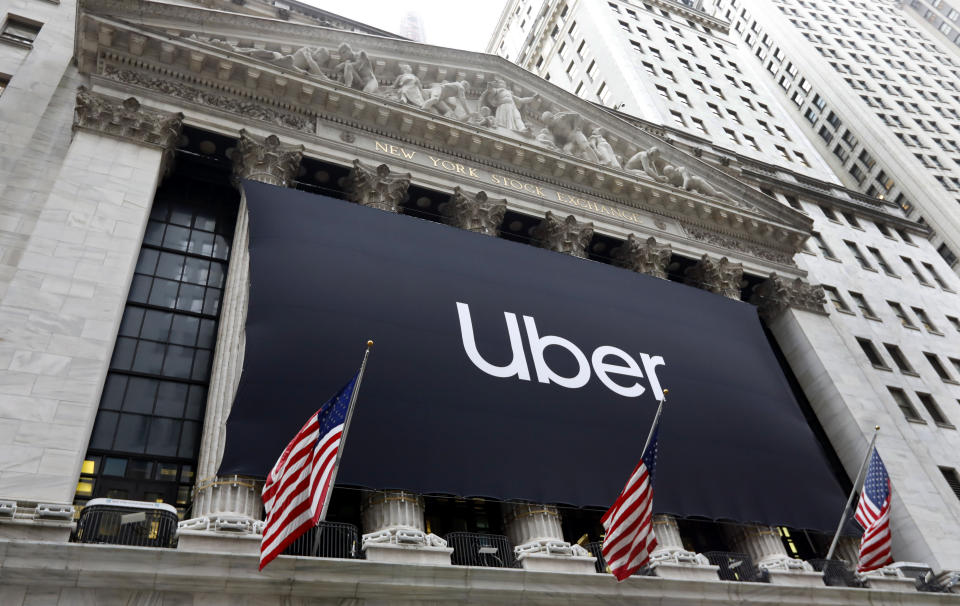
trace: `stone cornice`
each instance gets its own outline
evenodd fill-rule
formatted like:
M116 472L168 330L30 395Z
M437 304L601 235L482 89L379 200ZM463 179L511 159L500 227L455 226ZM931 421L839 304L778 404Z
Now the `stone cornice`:
M77 91L73 125L73 130L84 130L160 149L164 152L164 167L168 166L176 141L179 136L183 118L183 113L171 113L143 107L135 97L122 99L92 92L82 85Z

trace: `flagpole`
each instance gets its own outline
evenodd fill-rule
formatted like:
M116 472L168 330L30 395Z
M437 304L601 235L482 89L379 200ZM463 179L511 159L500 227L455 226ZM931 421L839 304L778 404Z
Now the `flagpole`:
M877 439L880 426L876 425L874 434L863 461L858 472L856 479L841 516L841 518L827 554L826 560L830 560L838 543L839 537L855 495L857 493L870 457L873 451Z
M345 447L345 443L352 417L355 403L358 396L365 369L370 351L374 343L372 340L368 340L366 349L363 358L351 396L340 440L340 446L338 447L329 483L331 491L335 483L341 457ZM331 498L327 498L324 504L318 521L324 521Z
M659 405L652 423L645 443L642 452L641 450L641 455L645 454L652 439L653 434L662 413L663 405L666 400L666 397L668 393L668 389L663 389L663 398L659 401Z

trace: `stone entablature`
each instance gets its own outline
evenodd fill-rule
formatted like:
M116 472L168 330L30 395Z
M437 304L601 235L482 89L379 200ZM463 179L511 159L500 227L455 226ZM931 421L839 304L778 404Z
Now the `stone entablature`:
M778 251L786 259L801 248L810 220L763 198L758 192L665 143L551 86L499 58L453 51L439 57L420 45L194 8L145 2L134 12L129 4L112 0L85 0L81 10L81 67L99 81L142 90L153 97L174 96L184 106L230 113L308 135L318 131L320 123L330 121L484 162L541 179L562 180L580 191L738 237ZM146 26L169 22L175 17L179 23L204 22L204 33L177 30L178 37L157 34ZM324 42L322 46L295 46L296 39Z

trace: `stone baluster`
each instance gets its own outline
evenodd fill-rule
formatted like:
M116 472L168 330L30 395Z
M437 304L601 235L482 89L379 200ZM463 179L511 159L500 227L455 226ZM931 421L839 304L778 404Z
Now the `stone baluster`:
M400 211L400 205L406 197L412 174L393 172L385 163L375 167L366 166L358 160L354 160L352 169L344 182L347 199L361 205L396 213Z
M743 268L742 264L730 262L726 257L716 260L705 254L696 264L686 270L686 283L693 286L736 300L740 300L740 292L743 275Z
M199 459L193 509L194 518L181 523L181 547L190 547L191 530L227 530L248 533L257 531L262 513L261 482L253 478L216 476L223 452L226 435L225 427L239 381L245 352L245 321L249 297L249 218L245 196L242 194L233 241L231 258L223 298ZM303 146L284 145L274 134L263 138L242 130L233 154L233 182L238 185L245 179L286 187L296 174L302 158Z
M436 535L424 532L424 501L420 495L408 492L393 490L372 492L366 497L362 511L364 533L362 538L363 548L368 560L386 562L424 564L450 564L450 556L453 550L447 547L445 541Z
M614 265L639 273L662 279L667 279L667 266L670 260L672 252L669 244L659 245L653 236L643 240L631 233L625 242L613 251Z
M759 313L763 319L769 323L787 309L792 308L808 311L815 313L824 314L825 295L821 286L808 284L800 278L790 280L773 272L768 279L756 286L749 302L758 306Z
M730 533L730 539L737 550L749 555L756 566L770 574L770 583L783 585L819 587L823 585L822 573L815 572L809 564L802 560L789 557L777 528L771 526L755 525L742 525L734 528Z
M439 209L445 224L482 234L497 236L506 211L506 199L490 199L484 191L480 191L475 194L466 193L458 185L447 202L440 205Z
M540 504L505 504L504 513L507 535L522 566L530 570L578 572L593 572L596 559L585 549L564 540L560 514L556 506Z
M534 243L540 247L582 258L587 258L587 246L593 235L593 224L578 222L572 214L563 218L548 211L542 221L533 231Z

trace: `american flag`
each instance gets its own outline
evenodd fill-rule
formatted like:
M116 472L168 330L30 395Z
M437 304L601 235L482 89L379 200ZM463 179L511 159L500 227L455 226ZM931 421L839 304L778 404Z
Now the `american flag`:
M319 522L329 498L339 448L350 401L358 379L356 375L311 417L287 446L268 476L262 494L266 518L261 545L260 570L285 550L287 546Z
M891 483L884 465L876 449L873 450L861 495L855 515L856 521L865 529L861 542L857 572L865 572L880 568L893 562L891 550L891 534L889 524L891 493Z
M657 545L652 523L653 482L658 450L659 417L648 446L617 499L603 517L601 521L606 532L601 552L612 574L620 581L624 580L649 562L650 555Z

